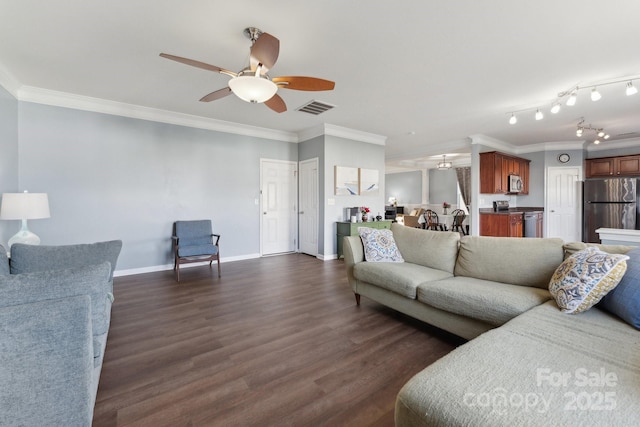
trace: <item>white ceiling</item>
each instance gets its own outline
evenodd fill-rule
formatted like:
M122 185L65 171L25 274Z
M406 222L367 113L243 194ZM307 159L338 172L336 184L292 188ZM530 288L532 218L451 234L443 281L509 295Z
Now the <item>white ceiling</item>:
M548 111L558 92L580 85L587 85L640 75L640 57L638 53L640 0L485 0L429 1L259 0L120 0L116 1L76 0L0 0L0 82L18 97L29 89L38 88L289 132L299 132L324 123L385 136L388 166L410 165L434 155L468 150L469 136L481 135L517 146L555 142L576 143L575 128L580 117L612 134L612 140L640 136L640 95L625 97L624 82L600 87L604 99L595 103L588 100L588 90L580 91L577 105L552 116ZM323 92L278 91L290 109L280 115L263 106L246 103L233 96L209 103L197 102L203 95L226 86L229 77L160 58L161 52L187 57L236 71L246 66L250 43L242 31L251 25L280 38L280 56L270 75L308 75L336 81L335 91ZM314 98L338 106L318 117L299 112L294 109ZM517 125L508 125L509 112L524 109ZM545 114L545 119L537 122L532 117L538 105Z

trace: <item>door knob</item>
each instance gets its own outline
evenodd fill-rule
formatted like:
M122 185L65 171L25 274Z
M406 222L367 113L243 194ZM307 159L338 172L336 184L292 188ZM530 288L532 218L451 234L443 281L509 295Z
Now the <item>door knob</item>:
M298 213L303 214L304 214L304 211L301 211Z
M263 211L263 215L266 215L267 214L266 210L264 213Z

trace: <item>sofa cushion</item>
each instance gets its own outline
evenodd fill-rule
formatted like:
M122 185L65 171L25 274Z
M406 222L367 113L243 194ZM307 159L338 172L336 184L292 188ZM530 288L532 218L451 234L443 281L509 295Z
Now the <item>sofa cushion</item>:
M560 308L565 313L579 313L587 310L597 303L612 289L620 282L626 270L626 260L630 257L620 254L608 254L594 247L589 247L572 255L564 261L556 270L549 284L549 290Z
M80 295L89 295L91 299L91 311L93 335L99 335L107 332L110 319L111 302L109 298L109 287L110 263L106 262L98 265L58 270L0 276L0 306L5 307L23 304L31 302L51 300Z
M625 254L629 251L634 248L633 246L619 245L609 245L593 243L575 242L571 242L563 245L564 255L565 259L572 255L589 247L595 247L599 249L604 252L612 254Z
M532 308L548 301L552 297L547 290L531 287L519 286L460 276L421 284L417 288L417 300L436 308L482 321L495 326L501 325Z
M627 261L627 270L619 284L602 299L598 306L618 316L636 328L640 330L640 248L636 248L626 253L629 258Z
M362 262L355 265L353 271L354 277L359 280L369 283L412 299L416 299L416 289L423 282L437 280L452 276L451 273L444 271L409 263L380 263Z
M469 277L522 286L532 286L548 290L549 281L555 270L563 262L563 240L556 238L518 238L496 237L466 236L461 239L458 257L455 267L455 275Z
M16 274L81 267L88 265L100 264L105 261L109 262L111 266L110 280L112 278L122 246L122 241L117 240L86 244L62 245L55 246L15 244L11 246L11 260L10 265L12 274Z
M409 426L434 425L571 426L619 425L630 426L640 424L640 415L637 404L640 400L640 358L638 354L638 331L614 316L595 308L575 316L566 316L559 311L553 302L549 301L517 317L503 326L488 332L461 346L414 376L401 390L396 401L396 425ZM585 384L585 377L593 377L594 385Z
M6 275L10 274L9 262L5 248L1 245L0 246L0 275Z
M411 263L435 269L453 273L457 254L460 237L459 233L448 233L436 231L425 230L403 226L397 223L390 225L398 248L406 263Z
M0 307L0 421L0 426L90 426L94 403L89 392L93 372L91 325L91 303L88 294L11 306Z
M387 229L375 229L367 227L359 227L358 232L363 243L365 256L365 260L369 262L405 262L397 247L391 231Z

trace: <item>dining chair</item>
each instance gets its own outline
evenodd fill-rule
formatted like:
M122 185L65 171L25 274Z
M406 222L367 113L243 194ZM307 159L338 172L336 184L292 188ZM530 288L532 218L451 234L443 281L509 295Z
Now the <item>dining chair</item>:
M453 216L453 220L452 224L451 231L456 231L460 232L464 235L468 234L465 230L463 223L466 217L466 215L464 211L460 209L456 209L450 214Z
M446 224L440 222L437 213L431 209L427 209L423 214L425 222L425 229L440 231L446 231L447 229Z

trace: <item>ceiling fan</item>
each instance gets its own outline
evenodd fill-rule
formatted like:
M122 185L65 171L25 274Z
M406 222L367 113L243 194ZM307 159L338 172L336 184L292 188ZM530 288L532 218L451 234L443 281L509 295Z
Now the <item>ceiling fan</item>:
M184 64L227 75L231 77L227 87L212 92L199 99L203 102L210 102L227 96L233 92L237 96L245 101L255 103L263 103L278 114L288 110L284 101L277 93L278 88L282 88L305 91L315 91L334 90L335 82L314 77L294 76L283 76L270 78L267 73L274 65L277 60L279 52L279 40L275 37L256 28L250 27L245 29L244 33L252 42L249 59L249 66L237 73L217 66L190 59L164 53L160 53L161 57L180 62Z

